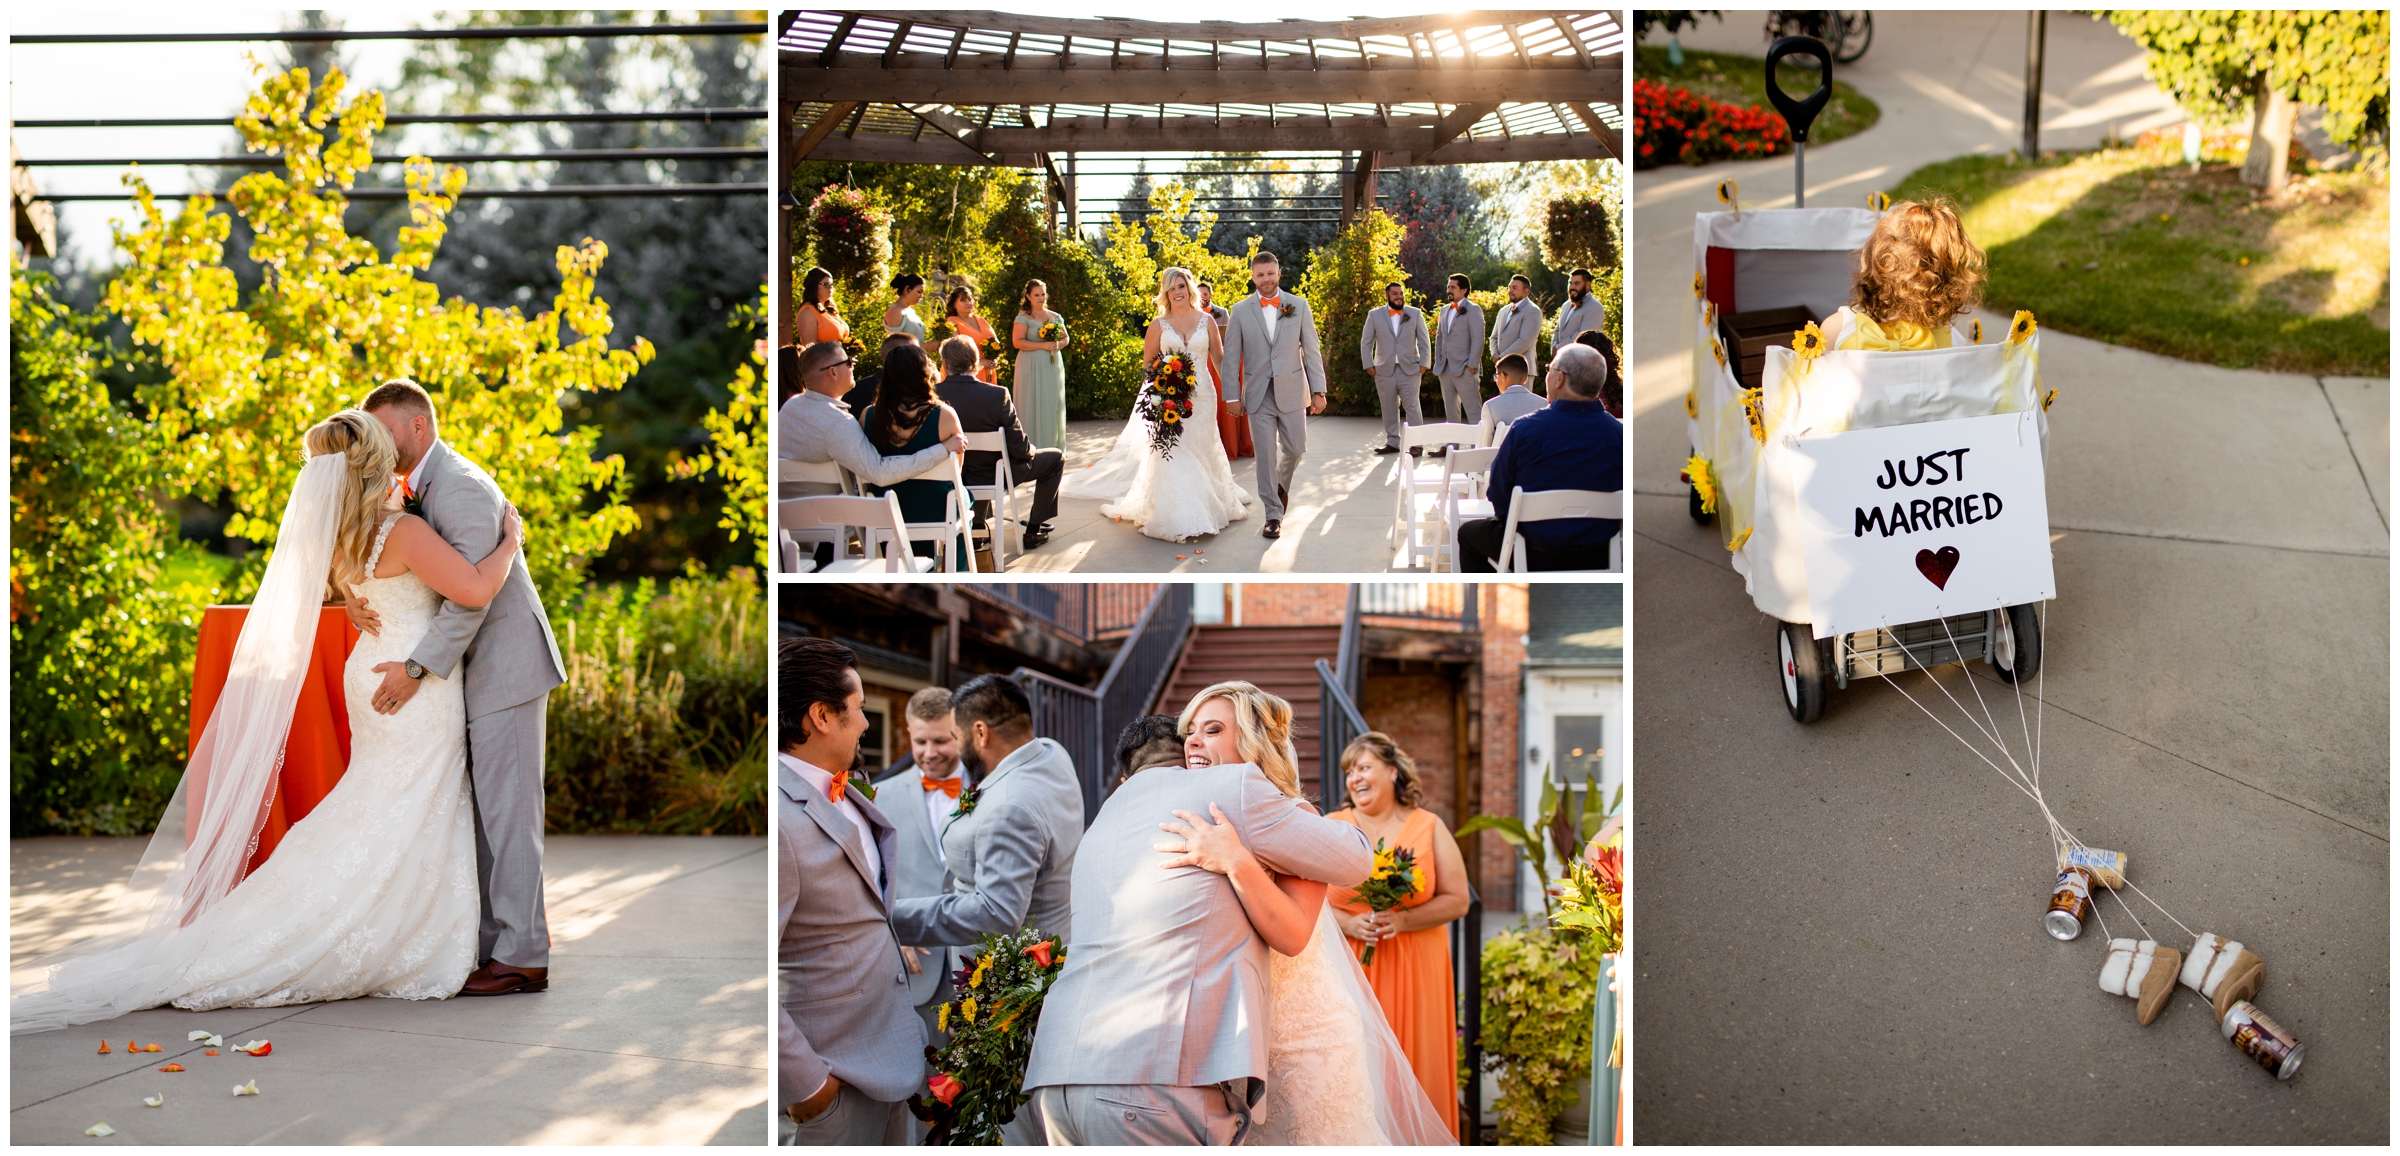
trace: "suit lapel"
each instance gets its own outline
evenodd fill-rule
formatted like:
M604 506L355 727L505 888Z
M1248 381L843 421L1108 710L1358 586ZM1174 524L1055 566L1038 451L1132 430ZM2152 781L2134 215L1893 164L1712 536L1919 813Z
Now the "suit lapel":
M872 828L861 830L803 776L788 767L780 767L787 795L793 797L807 817L843 852L860 878L866 882L878 905L888 913L889 904L882 881L875 877L864 857L863 840L874 836Z

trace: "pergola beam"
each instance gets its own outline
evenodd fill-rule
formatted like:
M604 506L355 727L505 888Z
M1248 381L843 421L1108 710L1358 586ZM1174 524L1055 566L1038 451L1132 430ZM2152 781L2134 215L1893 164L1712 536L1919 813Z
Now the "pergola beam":
M791 144L790 162L808 159L859 106L859 102L836 102Z
M997 56L962 56L955 68L945 68L939 55L903 53L886 70L877 54L843 53L831 68L786 54L780 62L781 97L795 101L886 100L905 92L917 103L964 105L1045 103L1138 105L1244 103L1277 104L1349 103L1368 90L1383 103L1471 104L1499 97L1525 102L1598 101L1614 104L1623 99L1622 56L1588 70L1574 57L1534 57L1525 69L1498 73L1460 68L1395 66L1390 60L1370 73L1357 58L1325 58L1313 69L1305 55L1264 57L1261 69L1166 69L1158 56L1019 56L1012 70Z
M1566 102L1569 109L1584 125L1591 134L1607 151L1609 158L1623 160L1622 141L1618 130L1608 126L1588 104L1578 101Z
M1527 134L1507 139L1455 139L1435 150L1436 124L1423 118L1396 118L1388 129L1369 117L1341 117L1329 124L1323 117L1283 117L1270 127L1265 117L1230 118L1219 128L1202 118L1113 117L1103 125L1100 117L1066 118L1048 127L983 129L973 138L984 152L948 136L930 133L917 141L902 133L868 132L828 139L808 155L811 160L952 165L1039 166L1039 153L1126 154L1169 152L1379 152L1382 167L1616 158L1605 141L1584 133Z
M1477 122L1500 107L1497 102L1457 106L1434 125L1434 138L1431 147L1414 153L1411 163L1417 165L1438 163L1431 158L1463 134Z
M1279 43L1299 43L1311 38L1352 41L1369 36L1394 36L1416 31L1526 23L1547 19L1554 14L1547 10L1477 11L1465 16L1408 16L1335 21L1284 20L1265 27L1255 22L1213 21L1175 23L1123 18L1051 17L991 11L937 10L915 14L919 23L1044 37L1072 35L1084 39L1155 40L1255 43L1263 30ZM878 13L879 19L894 19L894 15Z

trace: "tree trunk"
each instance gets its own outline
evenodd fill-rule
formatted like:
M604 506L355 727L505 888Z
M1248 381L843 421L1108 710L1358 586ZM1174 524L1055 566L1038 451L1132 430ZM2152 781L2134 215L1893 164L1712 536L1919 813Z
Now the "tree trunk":
M2289 150L2296 121L2297 107L2273 82L2273 78L2262 75L2254 99L2253 121L2248 152L2242 172L2242 183L2276 196L2284 190L2287 176Z

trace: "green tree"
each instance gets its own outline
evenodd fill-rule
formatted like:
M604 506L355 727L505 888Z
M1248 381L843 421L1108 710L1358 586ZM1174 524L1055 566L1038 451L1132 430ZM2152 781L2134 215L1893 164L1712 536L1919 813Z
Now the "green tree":
M1399 259L1406 228L1390 214L1378 210L1362 213L1337 234L1333 242L1315 254L1306 277L1293 289L1309 303L1319 330L1329 388L1327 412L1348 415L1377 414L1379 402L1372 375L1360 366L1355 350L1367 314L1382 303L1384 286L1395 281L1406 283L1408 276Z
M2195 114L2249 115L2252 119L2251 164L2245 166L2244 182L2278 190L2297 103L2324 107L2326 133L2339 144L2389 138L2390 11L2283 11L2109 11L2100 13L2148 50L2147 75Z
M728 531L728 540L739 544L746 533L754 545L752 560L762 572L769 567L766 505L768 445L762 417L767 411L763 326L771 288L762 281L756 302L738 308L728 327L743 331L753 339L751 358L736 369L727 404L702 416L702 423L712 437L708 449L681 464L680 473L686 477L714 474L727 494L716 525Z

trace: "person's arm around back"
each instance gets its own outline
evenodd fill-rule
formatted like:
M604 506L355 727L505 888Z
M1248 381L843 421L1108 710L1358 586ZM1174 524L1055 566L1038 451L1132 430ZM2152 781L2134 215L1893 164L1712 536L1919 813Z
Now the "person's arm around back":
M1373 872L1373 852L1363 832L1355 826L1315 815L1300 801L1282 794L1262 777L1241 779L1240 822L1245 841L1271 871L1338 886L1356 886Z
M936 464L944 454L964 451L964 435L949 435L934 444L912 453L887 457L875 448L863 428L855 422L844 421L822 431L825 447L832 459L847 469L863 483L886 487L913 477Z

